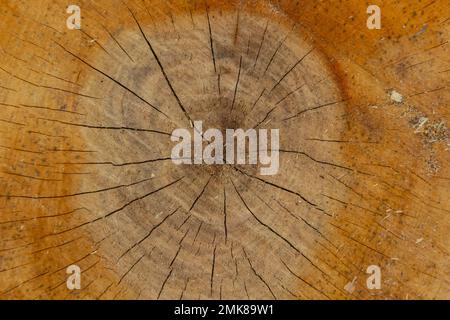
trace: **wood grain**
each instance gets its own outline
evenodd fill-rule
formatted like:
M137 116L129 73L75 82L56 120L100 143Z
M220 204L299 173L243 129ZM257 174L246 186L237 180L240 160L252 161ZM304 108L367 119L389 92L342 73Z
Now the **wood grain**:
M450 299L449 218L449 116L448 3L444 1L377 1L382 11L382 30L367 29L367 4L360 1L315 1L127 0L77 1L82 15L82 30L67 30L67 0L10 1L1 0L0 13L0 299ZM171 132L177 128L189 128L193 121L202 120L205 128L280 128L280 172L274 176L260 176L258 166L174 165L171 160ZM68 291L66 267L75 264L82 269L82 290ZM382 289L368 290L366 268L371 265L381 266ZM394 102L390 96L394 90L402 95L402 102Z

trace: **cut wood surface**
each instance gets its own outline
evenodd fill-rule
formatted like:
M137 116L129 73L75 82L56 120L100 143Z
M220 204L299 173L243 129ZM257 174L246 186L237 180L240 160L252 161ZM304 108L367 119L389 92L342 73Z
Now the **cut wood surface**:
M450 299L450 211L449 70L449 5L447 1L376 1L381 9L382 29L368 30L366 1L312 1L126 0L120 1L0 0L0 299ZM203 128L280 129L280 168L277 175L262 176L257 165L175 165L171 159L171 133L178 128L191 129L192 121L203 121ZM81 268L81 290L68 290L66 269L73 264ZM81 30L69 30L66 25L70 3L81 8ZM375 265L381 269L381 289L367 288L367 267Z

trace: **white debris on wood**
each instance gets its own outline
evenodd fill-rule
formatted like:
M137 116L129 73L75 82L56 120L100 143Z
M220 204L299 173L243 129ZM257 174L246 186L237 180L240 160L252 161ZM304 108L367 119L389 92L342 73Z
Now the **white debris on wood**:
M430 120L426 117L420 117L417 123L415 133L419 133L423 131L423 126Z
M425 239L422 238L420 238L416 240L416 244L422 243L421 242Z
M428 25L426 24L424 24L421 29L422 30L419 30L415 35L414 33L413 37L417 37L421 35L427 31L428 27Z
M403 96L398 92L394 90L392 92L391 90L390 96L391 100L397 103L402 103L403 101Z

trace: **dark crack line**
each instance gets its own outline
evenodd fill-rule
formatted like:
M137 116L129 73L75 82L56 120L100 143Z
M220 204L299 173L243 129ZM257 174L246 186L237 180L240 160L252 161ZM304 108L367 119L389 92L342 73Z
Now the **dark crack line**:
M330 300L332 299L322 291L317 288L313 285L298 275L292 271L289 267L284 261L280 259L280 260L282 263L286 268L293 276L301 281L311 288L316 291Z
M318 207L318 205L310 201L304 197L304 196L297 192L290 190L286 188L270 182L261 178L248 174L248 173L237 168L234 169L236 170L242 174L249 177L260 181L275 188L279 189L288 193L295 195L299 197L310 205L318 210L323 211L323 210Z
M323 108L339 104L344 102L347 100L339 100L341 101L336 101L324 104L311 108L306 109L301 111L294 115L287 118L283 119L283 121L287 121L292 119L297 118L301 115L307 112L318 110Z
M159 113L165 116L168 120L172 121L169 116L158 108L156 107L141 96L131 89L117 80L112 77L89 63L76 55L64 47L60 44L58 42L54 41L55 45L56 44L60 47L66 52L87 66L101 74L105 77L109 79L127 91L153 109Z
M269 291L275 300L277 300L277 298L272 290L264 278L256 271L251 262L251 261L248 256L244 248L242 248L245 256L248 262L250 267L253 272L257 277L266 287Z
M141 263L142 258L146 257L145 256L145 254L144 254L126 271L128 272L125 272L123 276L122 276L117 284L118 285L120 285L121 284L123 279L125 279L125 278L131 271L132 269L133 271L134 267L139 264L140 261Z
M37 254L43 251L48 250L59 248L63 247L71 243L73 243L84 237L79 237L65 242L64 242L61 244L51 246L36 250L31 252L30 254Z
M289 35L290 34L286 35L284 39L282 40L277 48L271 57L268 64L267 65L263 74L264 77L268 70L275 58L275 57L287 39L288 39ZM292 30L294 29L295 25L294 25Z
M242 63L242 57L241 55L240 60L238 74L236 83L234 91L233 101L232 102L231 111L233 111L235 103L238 90L241 75Z
M165 221L176 213L180 208L178 208L176 209L165 217L164 219L150 229L146 235L140 240L134 244L123 253L117 260L118 263L125 255L126 255L136 247L138 246L151 236L153 232L157 229L162 225L163 225Z
M212 261L211 273L210 282L210 294L212 297L213 292L214 278L215 265L216 257L216 252L217 246L215 245L213 250Z
M276 105L275 107L274 107L268 111L263 119L256 124L253 128L254 129L258 128L259 126L265 122L270 115L277 107Z
M37 84L17 76L14 74L0 67L0 69L14 78L18 79L31 85L35 87L59 91L87 98L98 100L102 99L101 98L83 94L65 89L54 87L42 85Z
M46 235L41 237L40 239L42 239L51 236L59 235L85 226L107 218L117 213L122 211L134 203L142 200L150 196L171 186L175 184L184 178L184 177L181 178L176 180L164 186L157 189L146 194L136 198L128 202L121 207L110 212L104 215L90 221L88 221L77 226L67 229L63 231Z
M114 285L114 283L110 283L112 284L108 285L96 299L96 300L100 300L103 295Z
M351 206L362 209L363 210L372 213L377 216L382 216L384 215L380 213L363 207L359 205L351 203L348 203L330 196L325 194L320 194L323 196L331 200L333 200L340 203L346 207L349 206Z
M63 165L110 165L116 167L120 167L133 165L137 165L151 163L163 161L167 161L172 160L171 156L166 158L162 158L152 159L147 160L130 162L119 163L109 162L111 161L105 162L80 162L78 163L74 162L60 163L56 163L54 164Z
M276 201L280 206L281 207L293 217L298 220L300 219L304 223L309 227L320 235L320 237L321 237L333 247L336 249L337 249L335 245L326 237L322 234L322 233L318 228L314 226L304 218L302 216L298 216L296 215L292 212L285 206L280 202L277 199Z
M59 112L74 114L84 116L87 115L82 113L72 111L64 110L53 108L46 107L33 105L21 104L19 105L25 108L39 109L52 111Z
M266 88L264 88L261 93L258 97L256 101L253 103L252 108L248 111L252 111L256 106L262 97L266 90Z
M183 237L178 244L178 249L174 256L170 262L169 267L173 268L172 267L172 266L175 262L177 259L180 252L183 247L182 243L183 243L184 240L189 233L190 230L188 229L184 235Z
M190 278L187 278L185 282L185 285L183 289L182 290L181 295L179 299L179 300L183 300L184 295L187 289L188 284L190 280Z
M101 49L103 51L109 56L117 61L103 46L99 43L99 41L90 35L82 29L78 29L80 32L90 39L91 43L93 42L94 43L98 45Z
M227 224L227 199L226 190L224 186L224 196L223 205L224 223L224 227L225 245L227 242L228 237Z
M314 162L324 165L330 166L347 170L348 171L355 172L363 174L368 175L368 174L361 172L355 169L336 164L330 162L322 161L316 159L306 153L301 151L289 150L279 149L281 150L277 150L281 153L294 154L302 155L308 158Z
M62 121L54 119L40 118L36 118L39 120L54 122L66 125L73 126L81 127L90 129L109 130L119 130L117 131L125 130L139 132L148 132L152 133L165 135L170 136L173 134L166 132L152 129L138 128L119 126L103 126L93 125L74 123Z
M206 7L206 12L208 23L209 34L210 44L211 54L214 68L214 72L217 73L216 60L215 56L213 39L212 32L211 24L210 20L209 11L208 7Z
M41 216L32 217L28 218L21 219L10 221L2 221L1 220L0 225L4 224L15 223L20 223L27 222L35 220L42 219L57 217L68 215L69 215L78 211L79 211L85 210L89 212L91 211L86 208L82 207L70 211L68 212L51 215Z
M139 29L141 34L145 40L158 65L168 85L178 104L181 109L188 120L189 120L191 127L193 127L193 121L190 116L186 109L182 103L171 82L169 79L167 74L162 64L151 43L144 32L140 24L132 11L127 7L129 11L137 25Z
M190 208L188 212L190 213L191 212L198 201L204 193L211 180L213 176L214 175L211 175L208 180L204 187L203 188L201 192L196 198Z
M17 198L32 199L36 200L43 199L54 199L72 197L99 193L113 190L126 187L130 187L151 180L151 178L147 178L147 179L140 180L129 184L125 184L112 187L95 190L76 193L64 195L48 196L36 196L14 195L0 195L0 198Z
M198 236L203 225L203 220L199 225L199 226L196 233L194 237L194 239L192 243L193 244L195 243Z
M22 282L15 286L8 289L1 294L4 295L5 295L16 289L25 284L30 282L47 274L48 274L49 271L45 271L29 279Z
M259 59L262 47L265 39L269 24L269 18L266 23L265 29L263 33L259 48L257 54L254 64L253 69L253 71L256 67L256 65Z
M177 227L176 231L177 229L177 231L181 229L187 222L192 216L191 215L187 215L186 219L185 219L179 227Z
M135 62L133 58L131 56L119 42L109 30L102 24L101 24L103 28L113 40L116 44L127 56L133 63Z
M273 229L273 228L259 219L255 214L249 207L240 193L232 180L230 179L233 185L236 192L246 208L251 214L259 223L270 231L275 235L282 240L287 244L294 250L309 262L314 268L318 270L321 274L326 275L326 273L319 268L316 264L292 243L286 238Z
M312 49L308 51L305 55L294 64L281 78L274 86L270 91L269 94L270 95L281 83L299 64L315 49L313 47Z
M161 287L157 296L157 300L159 300L161 295L168 280L172 274L173 270L172 268L163 282Z
M278 101L275 105L278 105L284 101L289 97L295 93L299 90L303 88L306 84L307 83L303 84L299 87L293 90L284 97Z

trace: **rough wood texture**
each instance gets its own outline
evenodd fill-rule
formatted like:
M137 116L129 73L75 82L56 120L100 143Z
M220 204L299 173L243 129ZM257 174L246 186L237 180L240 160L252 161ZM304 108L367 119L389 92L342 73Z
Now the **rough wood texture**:
M67 0L4 1L0 5L0 299L40 298L61 299L221 299L409 299L450 298L449 264L449 136L446 125L449 118L448 1L377 1L382 10L382 30L367 30L365 1L215 1L175 0L73 1L81 7L82 30L67 30ZM170 159L170 133L176 128L188 128L192 120L203 120L205 127L230 128L279 128L281 138L280 171L277 176L260 176L253 166L175 166ZM82 291L68 291L66 268L74 263L82 268ZM366 267L378 264L382 271L382 289L373 291L366 288ZM390 99L392 89L404 96L401 104Z

